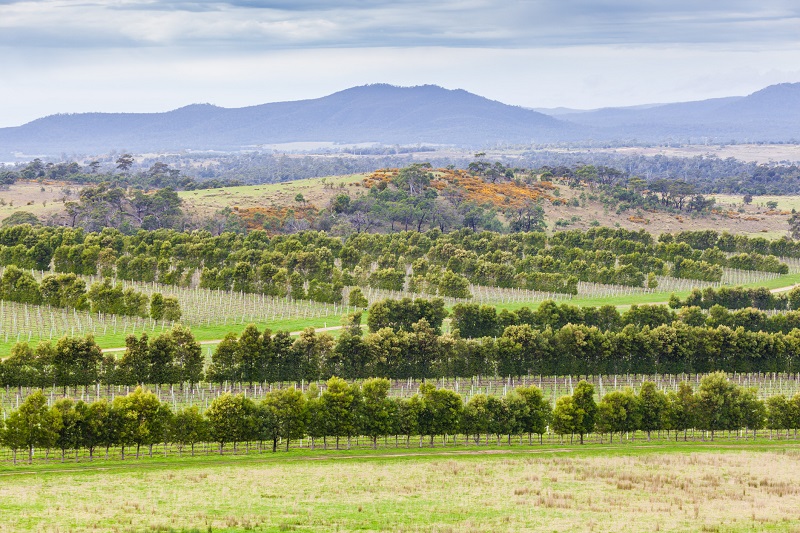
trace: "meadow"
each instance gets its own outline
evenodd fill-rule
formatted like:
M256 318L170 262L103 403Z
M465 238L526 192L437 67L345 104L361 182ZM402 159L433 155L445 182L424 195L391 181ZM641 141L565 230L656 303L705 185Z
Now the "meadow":
M85 532L206 531L461 531L645 532L660 531L701 532L800 531L799 447L796 442L727 443L723 445L699 442L569 446L412 449L408 450L292 451L287 453L97 462L39 464L15 468L0 465L0 531Z

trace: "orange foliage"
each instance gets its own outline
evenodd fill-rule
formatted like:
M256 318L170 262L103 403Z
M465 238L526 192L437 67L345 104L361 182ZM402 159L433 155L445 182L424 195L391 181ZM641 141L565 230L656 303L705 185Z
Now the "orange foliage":
M740 216L737 212L733 211L721 211L713 208L712 213L718 215L731 219L738 219L741 217Z
M432 171L433 177L430 186L440 192L449 187L453 187L460 190L466 200L473 201L479 204L489 203L498 208L514 208L523 207L528 201L547 200L554 204L567 204L564 200L549 193L558 189L551 181L536 182L529 184L523 182L505 181L489 182L478 176L471 175L467 171L458 169L436 169ZM363 180L363 185L368 188L375 186L380 182L390 183L399 173L399 169L382 169L374 172Z
M644 224L649 224L651 219L647 219L639 216L630 216L629 215L628 220L635 223Z
M248 229L264 229L264 223L271 220L276 221L281 224L288 218L290 214L296 219L303 219L312 221L317 214L317 210L314 206L281 207L255 207L238 209L238 214Z

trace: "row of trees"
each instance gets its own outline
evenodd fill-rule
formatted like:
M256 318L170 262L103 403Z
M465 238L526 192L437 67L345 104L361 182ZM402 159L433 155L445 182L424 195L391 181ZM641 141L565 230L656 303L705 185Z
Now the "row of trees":
M218 396L202 414L196 405L175 411L141 386L128 395L115 397L112 403L104 399L89 404L64 397L49 405L42 391L33 392L0 426L0 443L12 450L15 463L18 450L27 450L30 462L36 449L59 449L62 462L68 453L86 449L91 461L97 449L120 448L121 459L125 459L125 449L135 446L137 459L145 446L151 457L156 444L176 444L180 455L187 447L193 456L197 443L217 442L219 454L231 443L235 452L239 443L256 443L260 452L264 443L269 443L274 453L281 441L288 452L291 440L310 438L312 450L320 438L327 449L327 438L334 438L336 450L343 440L365 435L376 449L379 438L394 437L396 447L402 438L407 448L412 437L419 436L419 446L427 435L431 447L437 435L456 444L458 435L478 445L505 438L510 446L513 436L540 436L549 431L561 436L578 436L582 445L586 435L596 433L610 436L645 432L649 441L653 432L673 432L677 440L695 428L709 433L712 440L718 431L752 431L754 439L759 429L788 433L800 429L800 396L775 395L762 402L754 389L744 389L730 382L723 373L705 375L696 391L684 381L676 391L662 392L651 382L644 382L637 393L631 389L609 392L596 402L594 387L585 381L578 383L571 395L559 397L553 406L537 386L519 387L502 397L477 394L465 401L456 392L424 383L417 394L407 399L390 397L390 381L376 377L352 385L337 377L330 378L321 393L314 384L304 393L292 387L269 392L260 402L228 393Z
M499 337L510 326L528 325L537 330L551 329L556 330L570 324L595 327L604 332L618 332L629 326L652 329L677 322L694 327L712 327L726 326L734 330L740 327L749 332L789 333L800 326L800 311L794 310L771 314L753 307L730 310L717 302L709 308L696 305L694 295L704 294L714 289L708 289L702 292L696 290L682 305L677 297L670 298L670 305L632 305L627 311L620 313L615 306L609 305L598 307L580 307L566 303L558 304L551 300L544 301L536 310L523 307L515 311L501 310L498 314L497 307L468 303L455 304L451 317L453 330L458 330L458 336L466 338ZM759 294L763 292L770 294L768 289L744 289ZM794 288L790 294L793 299L800 295L800 291ZM685 306L688 301L694 305Z
M128 336L124 357L104 356L92 337L80 338L64 337L54 345L44 341L34 349L22 342L14 345L11 356L0 363L0 386L86 386L100 383L112 385L192 383L201 381L251 383L320 380L336 374L350 379L379 375L395 379L444 377L607 374L702 373L718 370L733 372L796 372L800 367L800 329L782 332L749 331L743 327L693 325L680 321L654 327L629 324L620 329L604 331L597 327L570 323L558 328L534 329L528 324L507 326L500 336L466 340L455 334L439 334L424 317L413 324L384 327L365 335L355 315L337 339L309 328L293 339L287 331L269 332L250 325L239 335L230 332L218 346L205 369L199 346L188 330L178 327L156 338ZM707 320L722 319L712 314Z
M126 352L120 360L111 354L104 354L91 335L84 337L64 337L53 344L49 342L40 342L35 349L23 342L13 346L9 357L0 362L0 385L17 387L54 387L90 386L98 383L122 385L177 383L197 383L204 378L204 361L200 345L189 330L176 325L172 330L150 340L145 332L138 338L130 334L126 340Z
M761 310L800 310L800 287L796 287L787 292L772 293L768 288L723 287L718 289L710 287L703 289L694 289L683 301L676 295L672 295L669 300L669 306L674 309L696 306L706 310L716 305L729 309L755 308Z
M159 320L163 319L173 321L180 320L181 312L177 298L156 293L151 297L132 288L123 289L121 284L114 284L107 278L100 282L94 283L87 292L85 281L77 277L74 273L46 275L39 284L31 273L12 265L5 268L0 280L0 300L4 300L36 305L42 304L62 308L70 308L78 310L90 310L94 313L114 314L147 317Z

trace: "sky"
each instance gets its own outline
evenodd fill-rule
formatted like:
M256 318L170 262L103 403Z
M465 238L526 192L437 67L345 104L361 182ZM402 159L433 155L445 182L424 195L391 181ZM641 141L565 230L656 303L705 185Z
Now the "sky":
M674 0L670 2L650 0L453 0L435 1L401 0L157 1L141 0L0 0L0 127L18 125L49 114L96 111L158 112L200 102L232 107L319 97L357 85L384 83L407 86L433 83L451 89L461 88L492 99L519 106L591 108L693 100L747 94L774 83L800 81L800 2L789 0Z

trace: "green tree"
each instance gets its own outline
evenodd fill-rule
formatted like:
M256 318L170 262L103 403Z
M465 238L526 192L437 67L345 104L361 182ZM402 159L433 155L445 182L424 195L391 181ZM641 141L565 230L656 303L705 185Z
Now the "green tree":
M515 420L522 432L528 433L530 442L531 434L537 434L541 443L542 437L551 421L552 417L552 407L550 403L544 396L540 388L533 385L528 387L517 387L511 394L508 401L510 402L518 397L524 402L526 409L520 409L515 412Z
M222 383L227 381L234 382L240 381L241 371L241 364L238 358L240 354L238 347L238 339L235 333L229 331L219 344L212 355L211 363L208 369L207 376L208 380L213 383Z
M12 450L16 463L16 451L20 449L28 449L28 462L32 464L34 448L43 448L48 449L53 447L57 441L62 423L58 411L47 406L47 401L42 391L36 391L27 397L17 410L12 412L6 421L2 435L3 439L3 444Z
M61 461L64 462L67 450L78 450L82 443L83 425L83 420L81 416L84 407L77 409L74 401L69 398L63 398L58 400L53 404L53 408L57 411L61 421L55 445L61 450Z
M198 405L192 405L176 412L169 430L171 440L178 445L179 457L182 452L184 447L188 445L191 449L191 455L194 456L194 450L196 443L203 442L208 438L208 423L199 410Z
M361 389L362 402L360 411L361 427L361 432L372 439L374 449L376 449L378 437L389 434L390 424L391 403L388 398L390 383L388 379L382 378L372 378L363 382Z
M100 348L96 343L93 336L90 334L83 338L63 336L56 344L54 356L55 382L56 386L82 386L87 387L98 382L99 376L99 367L102 361L102 353Z
M620 439L623 432L635 431L640 428L642 419L639 399L630 388L623 391L613 391L604 395L597 407L597 429L602 433L608 432L612 443L614 433L620 433Z
M480 439L482 434L487 434L487 445L490 422L490 413L488 407L488 397L484 394L476 394L471 397L464 408L462 418L462 430L466 437L472 435L476 444L480 445Z
M113 421L111 415L111 407L106 399L100 399L90 404L80 403L75 407L80 411L80 415L83 422L81 439L82 445L88 449L90 461L92 461L94 456L94 451L97 447L110 443L113 439Z
M261 407L266 410L274 428L273 439L273 453L277 448L277 441L279 437L285 441L286 451L288 451L291 438L301 438L305 435L308 418L308 409L306 397L301 391L293 388L287 388L274 391L267 394L262 402Z
M716 431L724 430L737 429L739 421L739 390L737 386L729 381L726 375L720 371L703 377L697 392L697 404L698 420L700 429L710 431L712 441Z
M4 274L0 278L0 299L22 303L33 304L41 304L42 298L39 285L30 273L23 270L14 265L10 265L5 268Z
M594 387L583 379L575 388L573 394L574 404L580 413L580 416L576 419L580 422L576 424L576 431L579 435L581 445L584 441L584 435L592 433L595 428L595 421L597 410L597 406L594 399Z
M650 440L652 431L659 431L663 428L666 410L667 410L667 397L663 392L656 389L655 383L647 381L642 384L639 392L638 403L641 415L641 423L640 428L647 433L647 439Z
M190 387L203 379L203 370L204 360L201 347L189 329L180 325L174 325L169 334L174 345L173 365L174 365L177 380L182 384L188 382Z
M126 349L121 361L122 384L131 385L142 385L148 382L151 374L150 367L150 362L149 341L146 333L142 333L140 340L134 335L128 335L126 338Z
M768 398L766 402L766 427L771 431L776 431L780 438L780 432L784 430L788 431L791 426L791 414L789 402L784 394L778 394Z
M395 404L393 410L396 414L394 419L393 429L397 435L404 435L407 449L410 444L410 438L415 435L419 435L419 424L423 406L423 402L419 395L415 394L410 398L395 398L391 400Z
M114 408L117 412L122 422L120 429L122 436L122 442L128 442L136 445L136 459L140 457L140 446L148 446L152 457L152 446L162 440L168 425L168 418L167 413L156 395L150 391L146 391L138 386L134 391L125 396L117 396L114 400Z
M463 402L461 398L455 391L444 389L438 389L430 383L423 383L420 387L420 391L423 401L423 406L420 418L419 430L421 434L429 435L431 448L434 442L434 436L441 435L445 440L448 435L455 435L461 424L461 416L463 408Z
M219 454L223 454L224 445L229 442L233 443L235 453L237 443L243 440L249 435L254 409L253 402L240 394L235 396L227 393L216 398L206 411L205 415L209 422L209 436L219 444Z
M343 379L333 376L326 383L327 387L321 396L322 408L327 421L329 435L336 437L336 449L339 449L340 438L344 436L350 437L354 434L358 426L357 415L360 392L356 388L348 385Z
M155 293L151 295L150 304L150 317L154 320L161 320L164 315L164 296L160 293Z
M756 438L758 430L764 427L766 420L767 411L765 403L758 398L755 388L741 389L738 399L741 425L745 428L745 438L747 429L752 430L754 439Z
M552 425L553 431L560 436L570 434L570 442L572 443L573 436L576 432L583 431L583 410L578 407L573 396L563 396L557 399L553 412Z
M697 399L690 384L686 382L681 382L678 386L678 391L670 391L667 396L667 416L669 427L675 431L675 438L678 439L678 435L682 430L686 441L688 429L694 428L698 426L697 414Z
M349 295L349 300L348 302L350 306L358 308L366 309L369 304L361 289L356 287L351 289Z

